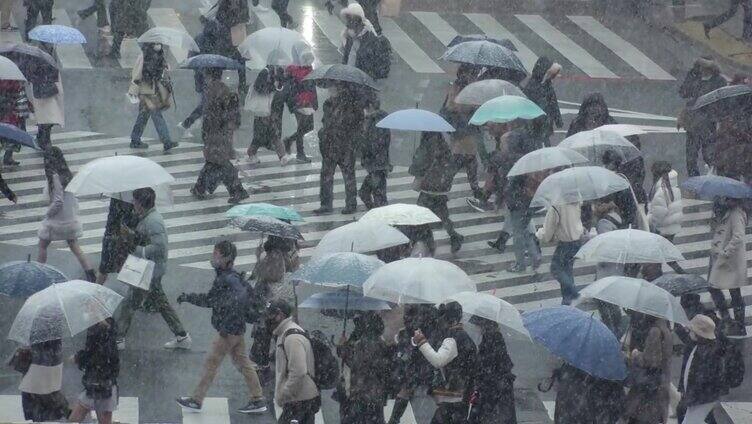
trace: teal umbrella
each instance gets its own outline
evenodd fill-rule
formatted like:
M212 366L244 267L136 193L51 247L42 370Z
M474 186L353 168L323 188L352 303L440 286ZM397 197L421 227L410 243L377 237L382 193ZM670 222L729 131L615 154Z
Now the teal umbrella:
M226 217L231 218L251 216L265 216L288 221L302 221L304 220L297 211L291 208L265 203L251 203L247 204L242 204L233 207L226 212Z
M469 124L478 125L483 125L490 122L495 123L505 123L513 121L517 119L533 119L546 114L543 110L533 102L523 97L508 95L503 95L490 100L481 105L473 115Z

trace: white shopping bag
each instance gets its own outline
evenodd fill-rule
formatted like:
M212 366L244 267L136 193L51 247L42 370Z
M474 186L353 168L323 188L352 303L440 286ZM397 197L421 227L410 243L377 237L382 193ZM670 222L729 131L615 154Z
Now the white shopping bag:
M144 290L149 290L155 265L153 261L137 257L133 255L129 255L126 260L117 277L119 281Z

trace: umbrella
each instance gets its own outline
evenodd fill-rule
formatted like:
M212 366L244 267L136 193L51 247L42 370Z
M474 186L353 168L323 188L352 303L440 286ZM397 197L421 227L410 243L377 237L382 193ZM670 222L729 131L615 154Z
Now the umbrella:
M303 79L305 80L326 81L335 81L346 82L365 86L373 89L378 90L376 83L370 76L354 66L339 64L333 64L331 65L325 65L315 69Z
M524 97L506 95L497 97L486 102L477 109L470 120L470 124L477 125L483 125L490 122L495 123L507 123L519 119L533 119L546 114L538 105Z
M299 305L300 308L328 310L344 310L367 311L385 311L391 309L388 303L384 301L364 296L359 293L345 290L332 291L314 294Z
M360 253L371 252L408 243L409 239L400 231L384 223L377 221L356 221L337 228L327 233L319 242L312 256L317 257L332 253L343 252L355 252Z
M7 80L26 81L25 77L17 65L13 61L6 57L0 56L0 80Z
M564 360L573 366L593 376L604 379L618 381L624 380L627 375L626 364L621 352L621 345L612 332L602 323L589 314L570 306L559 306L529 311L522 314L522 320L532 339L547 348L550 352Z
M300 269L291 275L290 280L294 282L299 282L330 287L337 287L352 286L361 287L366 280L378 269L385 264L377 258L353 252L341 252L329 254L315 258L310 261Z
M604 153L608 150L614 151L620 155L625 163L641 156L641 152L630 142L618 133L606 130L594 129L596 130L583 131L566 138L557 145L560 147L564 147L576 150L586 156L590 163L595 164L602 164L602 158Z
M73 280L53 285L34 294L28 298L12 323L8 338L24 345L29 345L73 336L102 321L107 318L112 317L123 297L112 290L101 285L80 280Z
M174 182L174 178L161 166L152 160L138 156L124 155L96 159L82 166L66 187L66 191L82 196L95 194L124 192L146 187L152 187L162 184L168 184Z
M243 69L243 64L233 59L224 56L213 54L200 54L187 59L181 64L179 68L188 69L205 69L209 68L224 69L229 69L234 70Z
M587 158L572 149L558 147L550 147L542 148L526 154L516 161L508 173L509 177L537 172L549 169L568 166L585 163L587 162Z
M0 136L3 142L29 147L38 150L39 148L34 138L26 132L13 125L4 123L0 123Z
M24 261L16 261L10 262L0 265L0 294L16 297L26 297L48 287L52 284L65 282L69 279L59 270L51 266L37 262L28 260Z
M595 130L612 132L625 137L636 135L648 134L649 133L639 126L626 124L608 124L595 128Z
M363 286L364 295L396 303L402 304L421 303L439 303L451 296L461 292L476 291L476 284L463 270L450 262L431 258L407 258L384 265L371 275Z
M683 189L691 192L698 198L704 200L713 200L717 197L723 197L741 199L752 198L752 188L746 184L737 180L723 176L711 175L706 175L689 178L679 186Z
M500 96L516 96L526 98L523 92L515 85L511 82L499 79L488 79L471 83L462 89L454 99L455 103L470 105L479 106L490 100Z
M513 51L499 44L488 41L470 41L461 43L449 48L441 57L441 59L453 62L506 69L513 72L520 80L525 78L527 74L525 67Z
M289 239L298 240L303 240L303 237L298 229L294 226L288 223L272 217L266 216L245 216L241 217L236 217L232 219L231 224L239 228L244 231L255 232L259 232L263 234Z
M752 88L748 85L745 84L741 85L734 85L722 87L701 96L697 99L692 107L693 110L705 109L709 112L722 113L732 111L748 110L750 105L752 105Z
M359 221L363 222L370 221L378 221L390 225L421 225L441 222L440 218L429 209L421 206L410 204L393 204L372 209L362 216Z
M590 262L605 262L625 264L630 263L665 263L686 260L676 246L664 237L657 234L636 229L621 229L600 234L587 241L576 254L576 258Z
M613 193L628 189L630 185L626 179L607 169L596 166L583 166L563 170L546 177L539 186L531 202L532 207L568 204L581 202L601 198Z
M22 43L4 43L0 45L0 54L14 62L25 76L27 80L34 75L58 75L58 66L54 58L50 55L37 47Z
M194 39L189 34L184 31L167 27L158 26L150 29L143 33L137 40L140 43L157 43L188 51L199 52L200 49Z
M314 56L311 47L300 32L280 27L269 27L253 32L237 48L245 58L267 65L285 66L289 65L310 66L314 60Z
M621 276L609 276L596 281L580 291L580 296L584 298L593 298L631 310L687 326L690 322L678 299L669 292L645 280Z
M444 303L451 301L457 301L462 307L463 313L469 314L490 320L498 323L524 336L529 337L528 331L525 328L518 310L511 304L491 294L470 291L458 293L448 297Z
M435 113L420 109L406 109L391 113L379 121L376 125L379 128L384 128L396 130L413 131L442 132L454 132L455 128L451 125L442 117Z
M453 38L447 46L448 48L456 46L458 44L471 41L486 41L498 44L510 50L514 51L518 51L516 47L513 42L507 39L498 39L490 37L484 34L469 34L467 35L458 35Z
M28 37L30 39L52 44L83 44L87 42L83 34L77 29L72 27L61 25L40 25L35 27L29 32Z
M708 282L701 276L697 274L687 274L665 273L660 277L650 282L676 296L681 296L685 294L705 292L709 287Z
M248 204L237 205L228 210L225 215L228 218L247 216L267 216L287 221L303 221L303 219L298 212L293 209L288 207L284 207L266 203L250 203Z
M154 204L157 206L170 206L174 205L174 198L170 183L163 183L151 187L155 192L156 199ZM103 193L104 196L117 199L133 204L134 202L132 189L127 191L111 193Z

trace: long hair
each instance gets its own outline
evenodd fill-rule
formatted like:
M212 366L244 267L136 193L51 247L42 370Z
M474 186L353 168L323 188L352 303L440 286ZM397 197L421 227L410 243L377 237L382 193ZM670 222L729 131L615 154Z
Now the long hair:
M665 161L656 161L652 166L652 171L654 180L654 184L653 191L651 194L651 199L654 195L656 190L654 185L660 181L661 185L666 189L670 202L674 202L674 196L673 191L670 180L669 174L672 169L671 165Z
M44 151L44 168L47 181L50 198L52 199L54 187L53 181L53 177L56 173L60 180L63 189L65 189L69 182L72 180L73 176L65 159L63 153L59 147L53 146Z

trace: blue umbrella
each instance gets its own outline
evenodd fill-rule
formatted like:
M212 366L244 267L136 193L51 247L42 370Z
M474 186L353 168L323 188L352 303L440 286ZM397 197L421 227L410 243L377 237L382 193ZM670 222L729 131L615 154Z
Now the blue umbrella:
M516 52L518 50L511 40L507 39L498 39L490 37L484 34L470 34L466 35L458 35L453 38L447 46L447 48L453 47L458 44L466 42L475 41L488 41L493 43L498 44L511 50Z
M374 257L352 252L341 252L321 256L313 259L291 276L291 281L331 287L341 287L350 286L361 287L376 269L384 265L382 261Z
M31 30L28 35L30 39L52 44L83 44L87 42L83 34L77 29L72 27L61 25L39 25Z
M188 59L181 64L180 68L187 69L205 69L209 68L226 69L243 69L243 64L233 59L224 56L213 54L199 54Z
M0 266L0 294L16 297L27 297L48 287L53 284L68 281L68 279L62 272L51 266L28 260L26 261L17 261L6 263Z
M718 197L723 197L741 199L752 198L752 188L745 184L737 180L727 177L712 175L703 175L705 176L692 177L688 179L681 184L681 188L691 192L697 197L703 200L712 200Z
M420 109L407 109L394 112L385 117L377 123L377 127L397 130L414 131L443 132L454 132L455 128L451 125L443 118L437 114L432 112Z
M328 310L344 310L367 311L382 311L391 309L387 302L362 295L353 291L343 290L332 291L314 294L299 305L302 308Z
M570 306L555 307L529 311L522 314L523 323L533 340L547 348L550 352L577 368L584 371L593 376L604 379L618 381L624 380L627 375L625 360L621 352L621 346L614 334L602 323L589 314Z
M2 138L4 142L29 147L35 149L40 149L33 137L26 132L13 125L4 123L0 123L0 138Z

